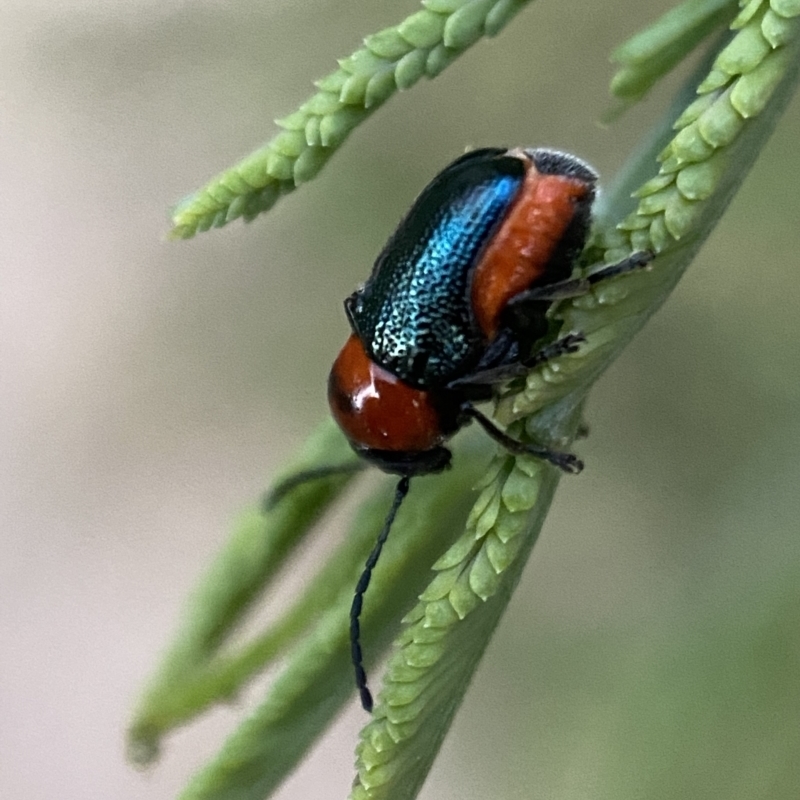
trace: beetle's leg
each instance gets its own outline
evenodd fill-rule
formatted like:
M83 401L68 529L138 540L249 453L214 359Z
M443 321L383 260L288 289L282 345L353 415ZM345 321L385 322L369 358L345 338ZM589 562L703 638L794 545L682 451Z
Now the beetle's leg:
M464 378L452 380L446 387L456 391L464 391L474 387L484 387L502 383L526 375L530 369L518 362L483 370Z
M605 267L597 271L586 276L586 279L592 286L603 280L633 271L639 269L648 267L655 257L655 253L648 250L642 250L633 253L616 263Z
M268 511L275 507L283 498L299 486L305 483L338 475L357 472L366 468L369 464L360 460L334 465L328 465L297 472L280 481L269 489L263 497L261 505L264 512Z
M479 364L476 373L454 381L447 387L462 390L472 387L492 385L524 376L529 370L561 355L575 352L586 337L581 333L570 333L540 349L527 358L518 359L517 353L527 351L546 331L536 328L536 323L543 318L547 302L584 295L596 284L603 280L648 266L654 256L650 251L639 251L616 263L584 277L533 288L519 294L510 300L504 312L506 328L516 338L514 359L483 369Z
M526 371L532 369L553 359L566 354L578 352L580 344L586 342L586 337L582 332L568 334L543 347L522 361L522 365Z
M452 381L446 388L462 391L474 387L489 386L525 376L530 370L539 365L564 354L577 352L581 343L587 341L582 333L570 333L541 348L529 358L481 370L463 378Z
M483 414L475 408L472 404L467 402L463 404L461 410L464 415L478 422L481 426L491 437L512 454L517 455L531 455L551 463L566 473L577 474L583 469L583 462L573 454L552 450L543 446L519 441L509 436L497 427Z
M508 303L509 307L527 304L533 302L548 302L581 296L588 293L592 286L604 280L638 269L646 267L654 257L654 253L647 251L638 251L617 263L603 268L582 278L571 279L550 284L534 287L517 295Z

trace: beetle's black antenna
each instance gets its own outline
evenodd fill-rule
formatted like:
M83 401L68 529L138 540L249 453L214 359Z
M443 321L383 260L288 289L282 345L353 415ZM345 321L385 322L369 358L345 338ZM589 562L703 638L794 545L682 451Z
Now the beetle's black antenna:
M462 412L479 423L488 434L512 454L519 455L529 454L549 462L565 472L576 474L583 469L583 462L573 454L557 451L538 445L519 441L509 436L493 424L488 418L469 403L465 403L462 407Z
M370 583L372 572L377 562L387 538L399 508L409 489L410 481L410 476L403 476L397 485L393 502L377 540L367 560L363 571L357 584L350 612L350 634L352 662L355 670L356 683L360 696L362 706L366 711L371 712L373 707L373 700L372 695L367 686L367 677L363 665L363 657L360 642L360 616L362 609L364 595Z
M336 465L328 465L301 471L291 475L279 482L266 492L262 501L262 510L268 511L275 507L283 498L299 486L305 483L337 475L360 471L369 466L363 461L359 460Z

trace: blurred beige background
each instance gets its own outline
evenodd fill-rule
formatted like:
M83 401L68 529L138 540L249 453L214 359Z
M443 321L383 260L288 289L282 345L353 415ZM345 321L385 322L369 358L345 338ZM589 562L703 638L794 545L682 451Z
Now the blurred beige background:
M275 466L324 413L324 377L346 329L340 302L368 272L371 261L417 190L466 145L541 143L577 152L609 176L667 101L674 79L609 130L595 124L607 107L608 51L669 4L538 2L521 15L499 39L481 44L437 80L396 98L354 136L321 177L251 226L235 225L187 243L165 243L165 207L271 135L271 119L291 111L318 78L365 35L412 12L417 4L169 0L4 0L0 30L0 426L0 797L16 800L169 800L215 749L242 709L222 709L170 740L162 763L144 775L124 764L123 730L132 701L173 628L185 593L222 540L236 511L259 495ZM589 412L593 435L579 446L589 467L579 479L564 481L545 533L422 795L429 800L493 797L562 800L796 798L800 793L800 319L799 102L795 103L724 220L671 300L595 390ZM280 798L345 797L351 778L352 749L363 715L352 706L280 793Z

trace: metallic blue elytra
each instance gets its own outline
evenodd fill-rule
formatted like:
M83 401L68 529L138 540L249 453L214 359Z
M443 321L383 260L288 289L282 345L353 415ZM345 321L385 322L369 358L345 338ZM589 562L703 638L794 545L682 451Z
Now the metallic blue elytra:
M470 271L484 246L499 225L524 180L525 163L503 149L489 148L473 151L451 164L425 189L382 251L366 284L349 298L345 305L352 327L372 359L412 386L431 388L443 385L475 366L486 344L474 321L469 296Z

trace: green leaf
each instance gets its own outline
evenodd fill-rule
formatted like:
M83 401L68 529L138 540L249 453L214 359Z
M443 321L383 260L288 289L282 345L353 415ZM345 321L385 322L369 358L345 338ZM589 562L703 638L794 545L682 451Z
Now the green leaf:
M648 28L638 33L614 51L611 59L622 66L611 81L611 93L631 103L640 99L665 75L679 63L702 41L732 17L736 5L735 0L688 0L670 10Z
M192 686L188 691L189 700L184 699L182 686L189 684L193 675L203 668L237 627L244 615L274 578L287 559L308 533L324 511L344 488L352 476L338 475L301 486L269 513L257 508L247 512L234 529L233 534L187 602L182 624L140 703L129 730L129 749L132 759L143 764L157 758L161 736L175 725L204 709L211 702L228 697L234 689L228 688L222 693L212 687L198 694ZM330 421L323 424L307 442L300 457L294 460L289 471L293 473L317 462L336 464L353 459L350 449L339 430Z
M173 238L190 238L199 232L224 225L239 217L248 221L272 206L279 196L312 179L353 130L397 90L411 88L422 76L435 77L459 55L484 35L493 35L531 0L427 0L421 9L398 24L366 37L365 46L339 62L340 68L315 82L319 90L292 113L278 123L285 131L178 203L171 211ZM269 202L262 201L262 193L269 187Z
M439 603L423 597L398 642L398 648L388 663L380 699L372 720L362 731L357 752L357 778L351 796L352 800L410 800L415 797L425 778L482 654L504 610L544 519L560 475L549 466L541 470L537 489L541 499L534 514L523 513L527 520L524 531L508 545L502 545L497 538L485 538L474 557L465 561L462 573L475 583L471 586L458 582L447 598L456 615L442 615ZM424 644L424 633L432 629L439 633L435 645ZM404 725L397 726L397 708L404 708ZM494 552L493 558L487 553L490 546ZM499 555L498 551L508 550L508 555ZM497 573L495 562L503 568ZM486 582L488 574L495 577Z
M348 552L337 564L350 563L350 569L340 569L341 590L335 600L316 608L317 623L290 655L284 669L268 690L267 696L245 722L231 735L218 756L191 781L180 800L220 800L234 796L243 800L264 799L296 765L300 758L354 693L353 671L350 659L348 616L355 582L390 505L390 494L385 487L361 509L343 546ZM408 503L402 508L367 593L362 616L362 641L368 664L373 665L396 631L401 610L411 605L424 583L428 567L462 526L472 499L468 487L481 470L483 459L473 450L471 458L458 458L457 468L441 476L414 480ZM310 582L311 587L321 584L325 578L322 574Z
M636 213L625 220L622 227L627 233L627 247L634 250L651 248L660 254L649 272L623 276L607 286L598 286L591 295L564 303L560 309L564 330L583 330L589 339L580 351L534 371L527 379L523 392L501 399L497 414L506 424L539 410L573 390L592 381L663 302L721 214L774 126L794 85L797 68L796 39L791 45L766 52L761 62L742 75L727 77L728 88L698 114L677 112L683 125L660 153L661 167L658 176L641 176L647 182ZM764 6L747 24L758 29L767 10ZM613 209L615 195L606 191L606 204ZM705 91L706 80L693 77L688 83L696 82ZM662 138L669 124L667 119L661 124ZM710 71L717 71L720 57L716 58ZM640 173L639 167L630 167L631 173ZM608 217L607 210L601 210L602 219Z

